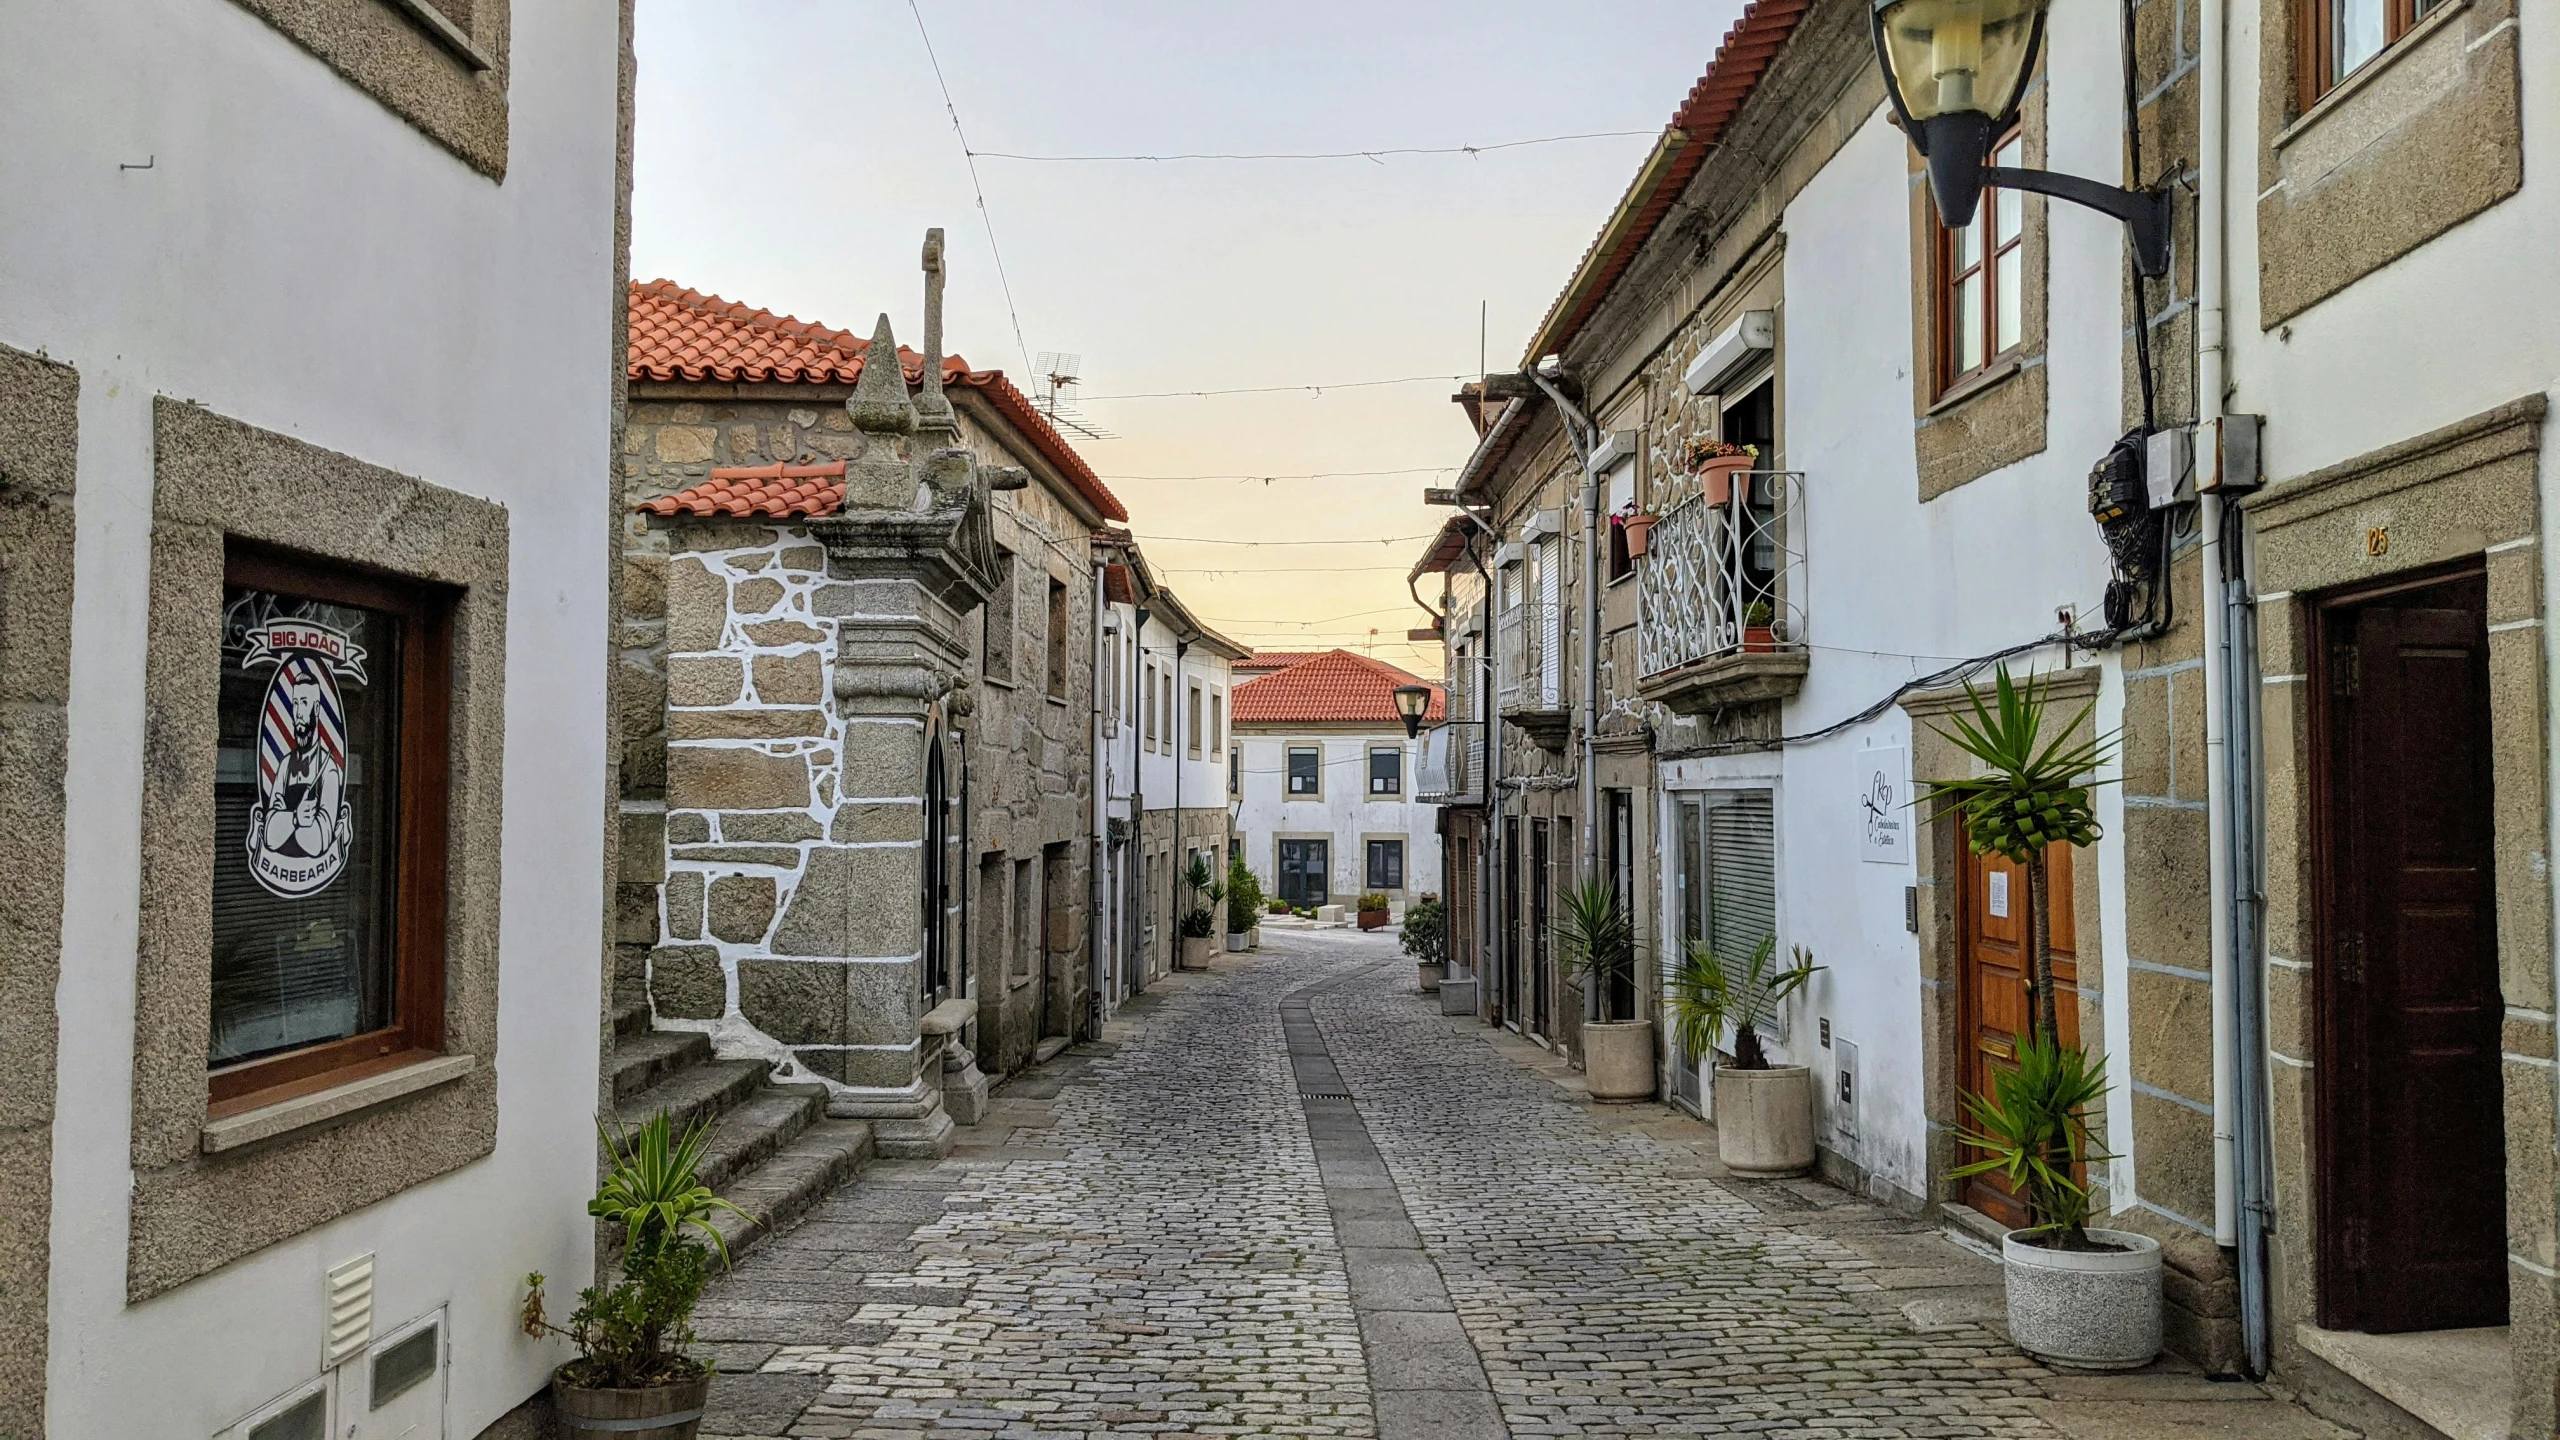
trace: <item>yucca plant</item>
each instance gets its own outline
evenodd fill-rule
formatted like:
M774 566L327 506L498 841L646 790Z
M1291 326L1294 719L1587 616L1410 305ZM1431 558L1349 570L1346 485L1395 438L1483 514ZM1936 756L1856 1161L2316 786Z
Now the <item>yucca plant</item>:
M2083 1180L2087 1166L2111 1159L2090 1136L2088 1113L2109 1090L2100 1065L2081 1049L2031 1034L2016 1041L2013 1066L1993 1071L1991 1097L1967 1094L1961 1098L1971 1124L1959 1129L1959 1140L1987 1157L1950 1170L1955 1179L1998 1172L2028 1211L2028 1233L2050 1236L2054 1249L2093 1250L2085 1229L2093 1199Z
M2047 1041L2058 1039L2049 907L2048 846L2058 842L2085 847L2101 837L2090 796L2099 772L2112 756L2117 738L2113 732L2084 740L2074 738L2095 703L2049 734L2045 725L2051 686L2032 673L2022 688L2003 663L1996 671L1994 694L1988 699L1969 682L1965 688L1973 714L1954 716L1954 728L1937 732L1980 763L1984 773L1966 778L1925 780L1917 803L1930 806L1930 819L1953 813L1962 819L1970 849L1977 854L1998 854L2024 869L2029 922L2032 1025Z
M708 1125L698 1121L679 1136L664 1112L630 1132L599 1131L610 1161L606 1176L588 1207L590 1215L621 1232L623 1252L617 1284L585 1288L567 1326L551 1325L545 1313L543 1275L529 1274L520 1327L529 1335L557 1334L574 1341L581 1355L562 1371L571 1384L597 1388L639 1388L698 1379L703 1367L683 1353L694 1342L689 1319L708 1275L713 1251L726 1264L727 1247L711 1220L718 1211L744 1214L700 1182L698 1172L708 1141ZM694 1237L697 1232L712 1242L708 1250Z
M1556 924L1560 963L1567 973L1587 976L1587 983L1599 986L1601 1021L1610 1021L1610 999L1622 982L1632 988L1636 951L1632 919L1612 883L1597 874L1565 888Z
M1771 1069L1760 1030L1773 1022L1786 1002L1825 968L1814 963L1811 952L1801 945L1793 948L1790 965L1774 969L1777 940L1772 934L1758 944L1746 962L1737 968L1703 941L1694 943L1664 983L1673 1032L1685 1056L1700 1057L1712 1054L1720 1038L1730 1026L1736 1070Z

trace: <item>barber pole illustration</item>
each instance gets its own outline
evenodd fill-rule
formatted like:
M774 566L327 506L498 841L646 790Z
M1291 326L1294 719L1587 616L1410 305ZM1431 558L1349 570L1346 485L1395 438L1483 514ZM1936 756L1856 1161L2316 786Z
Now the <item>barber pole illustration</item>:
M262 887L282 898L297 899L321 893L342 874L352 845L352 810L347 788L346 729L339 679L364 685L363 650L335 628L298 620L274 620L250 632L243 667L272 663L277 668L263 698L257 745L258 797L251 810L246 840L250 872Z

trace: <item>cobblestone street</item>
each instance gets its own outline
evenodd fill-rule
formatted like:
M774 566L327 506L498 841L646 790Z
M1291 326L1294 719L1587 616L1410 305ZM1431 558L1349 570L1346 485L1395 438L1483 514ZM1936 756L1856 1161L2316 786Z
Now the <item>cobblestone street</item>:
M1344 931L1272 933L1258 955L1224 957L1214 974L1176 976L1124 1011L1106 1035L1004 1085L988 1119L941 1162L881 1162L712 1286L696 1324L723 1367L703 1434L734 1437L1166 1435L1519 1436L1567 1435L2080 1436L2343 1436L2256 1388L2172 1373L2110 1379L2059 1377L2019 1357L1996 1330L1997 1271L1931 1228L1812 1182L1742 1182L1723 1175L1708 1128L1657 1106L1595 1107L1544 1051L1437 1012L1390 939Z

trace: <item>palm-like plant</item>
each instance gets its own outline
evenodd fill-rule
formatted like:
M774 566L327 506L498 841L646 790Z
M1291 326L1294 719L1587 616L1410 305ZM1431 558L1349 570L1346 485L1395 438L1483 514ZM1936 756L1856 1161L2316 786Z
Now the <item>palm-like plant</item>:
M1764 938L1738 969L1703 941L1693 944L1665 983L1673 1031L1685 1056L1709 1056L1730 1025L1736 1070L1770 1069L1760 1030L1774 1021L1783 1005L1825 968L1814 963L1809 949L1794 946L1789 966L1774 969L1777 940L1774 934Z
M1585 974L1599 989L1602 1021L1609 1020L1610 999L1622 982L1632 985L1636 954L1632 919L1615 888L1606 878L1594 875L1564 889L1558 921L1559 958L1568 974Z
M674 1134L669 1116L662 1111L634 1130L618 1134L599 1129L613 1163L589 1208L591 1216L622 1228L627 1252L655 1251L697 1229L712 1242L725 1264L727 1254L724 1241L710 1221L716 1211L745 1214L699 1181L698 1170L709 1140L708 1125L697 1121L680 1136Z
M2044 728L2050 687L2032 674L2022 688L2003 664L1998 668L1991 700L1970 684L1965 687L1973 714L1954 716L1954 729L1938 733L1979 762L1984 773L1972 777L1924 781L1919 803L1933 806L1931 818L1954 812L1963 819L1970 848L1977 854L1998 854L2024 868L2030 928L2030 977L2033 1026L2048 1042L2058 1037L2052 964L2047 853L2051 843L2087 846L2101 837L2090 795L2117 742L2114 732L2084 740L2074 738L2095 702L2049 736Z
M2058 1249L2092 1249L2085 1230L2093 1199L2082 1178L2087 1165L2111 1159L2090 1136L2087 1114L2109 1090L2101 1070L2084 1051L2030 1034L2016 1043L2013 1067L1994 1071L1990 1098L1969 1094L1961 1097L1972 1124L1958 1131L1961 1143L1986 1152L1986 1158L1955 1167L1949 1174L1956 1178L1998 1172L2029 1211L2029 1232L2053 1236Z

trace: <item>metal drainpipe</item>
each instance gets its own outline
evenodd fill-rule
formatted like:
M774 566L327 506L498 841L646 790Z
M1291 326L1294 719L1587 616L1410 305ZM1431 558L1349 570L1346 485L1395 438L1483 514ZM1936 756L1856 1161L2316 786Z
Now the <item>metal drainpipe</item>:
M1132 925L1130 941L1137 950L1131 969L1131 993L1143 992L1146 980L1143 929L1148 871L1144 829L1144 756L1142 721L1144 700L1132 711L1131 747L1136 753L1132 763L1132 795L1134 875L1131 904L1124 906L1124 913L1133 913L1141 923ZM1130 673L1133 685L1143 682L1143 664L1146 653L1144 630L1151 617L1151 609L1142 605L1134 607L1134 623L1130 647Z
M1099 1035L1106 1008L1107 953L1103 941L1108 885L1106 862L1108 839L1109 759L1104 742L1103 661L1107 607L1103 566L1097 562L1093 567L1092 652L1088 684L1092 702L1090 720L1089 774L1094 788L1092 807L1092 837L1088 859L1090 887L1088 938L1088 1011L1093 1033Z
M1480 1019L1498 1025L1503 1011L1495 996L1508 996L1510 956L1507 950L1508 931L1499 926L1504 914L1498 901L1507 878L1502 841L1503 806L1500 747L1498 637L1501 609L1496 579L1486 573L1481 559L1472 557L1472 561L1486 582L1484 634L1489 644L1480 658L1486 685L1482 698L1486 739L1485 776L1487 815L1483 871L1485 878L1485 925L1480 937L1487 963L1478 985ZM1486 539L1497 539L1497 533L1485 521Z
M1591 468L1594 428L1591 421L1553 383L1533 366L1527 373L1557 407L1584 476L1583 505L1585 513L1583 570L1582 683L1583 695L1579 776L1576 784L1581 812L1583 875L1597 873L1597 859L1594 726L1596 722L1597 696L1596 658L1598 606L1596 529L1601 506L1601 479ZM1599 1020L1602 997L1599 984L1586 977L1583 996L1586 1022Z
M1173 868L1174 883L1169 886L1169 907L1176 921L1169 930L1171 966L1178 969L1181 943L1179 920L1182 899L1181 882L1187 870L1175 858L1183 848L1183 823L1182 800L1183 761L1182 702L1185 696L1183 665L1189 642L1177 635L1175 642L1167 732L1171 740L1170 754L1173 770L1172 843L1168 853L1168 865Z
M1487 739L1487 753L1479 767L1478 781L1487 787L1487 815L1491 815L1495 788L1493 781L1495 747L1493 743L1491 647L1473 661L1483 676L1483 687L1477 691L1477 708L1483 713L1476 722ZM1481 834L1476 895L1478 958L1490 956L1492 912L1490 877L1493 872L1490 856L1495 847L1489 834ZM1480 602L1485 608L1485 621L1479 633L1491 641L1494 599L1493 584L1475 544L1486 527L1478 520L1475 534L1468 535L1463 553L1481 578ZM1483 1012L1487 1003L1485 973L1491 966L1480 964L1471 967L1478 981L1479 1012Z
M2202 615L2204 656L2210 924L2214 1234L2218 1246L2233 1247L2237 1237L2234 1116L2237 962L2233 952L2231 844L2234 810L2229 747L2231 691L2222 499L2209 492L2200 501ZM2198 434L2210 436L2224 411L2227 369L2225 258L2226 67L2223 0L2201 0L2199 58L2196 385Z

